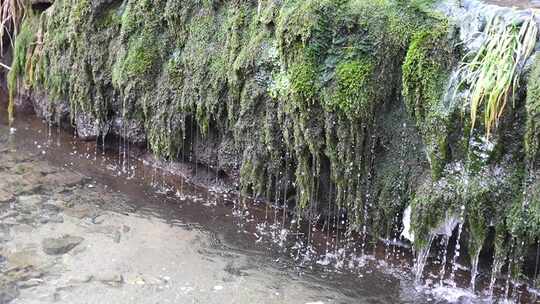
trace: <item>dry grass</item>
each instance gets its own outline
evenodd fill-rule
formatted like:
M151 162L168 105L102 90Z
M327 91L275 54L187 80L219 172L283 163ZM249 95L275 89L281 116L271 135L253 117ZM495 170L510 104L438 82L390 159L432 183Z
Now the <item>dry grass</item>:
M460 69L462 77L462 84L467 84L469 88L470 112L472 128L474 128L480 107L484 106L484 121L487 137L489 137L492 130L496 128L509 100L514 100L515 90L519 85L521 71L526 61L530 56L537 41L538 27L533 14L520 25L513 24L507 25L499 16L494 16L488 24L485 32L486 39L478 52L467 54Z

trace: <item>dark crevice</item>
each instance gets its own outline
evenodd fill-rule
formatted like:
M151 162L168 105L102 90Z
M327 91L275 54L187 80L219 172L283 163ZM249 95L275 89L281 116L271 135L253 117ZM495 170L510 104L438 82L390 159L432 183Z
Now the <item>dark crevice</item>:
M52 4L52 2L44 1L43 2L39 2L35 3L32 4L32 10L40 13L48 9Z

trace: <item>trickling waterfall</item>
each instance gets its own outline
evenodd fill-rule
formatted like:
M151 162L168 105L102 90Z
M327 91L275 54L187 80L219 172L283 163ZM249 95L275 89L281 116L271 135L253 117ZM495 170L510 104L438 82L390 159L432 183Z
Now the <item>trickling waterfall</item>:
M413 270L415 281L417 283L421 282L425 266L426 266L429 255L434 238L435 239L436 235L432 234L430 234L427 243L424 247L419 250L416 251L416 256L414 265Z
M443 235L442 237L443 239L442 244L443 250L441 256L442 254L441 268L439 274L439 286L443 286L447 268L448 247L450 238L451 237L447 235Z
M471 262L471 278L470 283L471 289L474 293L476 289L476 280L478 273L478 266L479 260L480 250L475 251L477 252L471 253L470 254L472 255Z
M501 22L501 27L506 27L510 20L524 20L533 13L525 11L517 13L507 9L478 3L474 1L463 1L463 6L459 8L442 5L441 10L455 18L461 29L460 37L465 48L472 52L481 49L486 34L482 32L483 25L481 20L486 19L500 18L505 21ZM468 207L464 204L459 207L459 218L450 227L449 233L442 234L441 244L443 249L441 256L442 263L439 275L439 285L443 286L446 272L448 243L454 226L458 225L455 247L450 263L451 270L449 279L450 285L456 286L455 278L458 267L458 258L463 254L461 245L463 233L467 219L466 211ZM429 233L427 245L417 250L414 271L416 281L420 281L432 243L438 229L435 229ZM461 70L454 70L450 78L450 84L444 96L445 104L457 102L452 99L464 98L462 96L450 93L451 91L455 92L461 84ZM470 286L472 291L476 291L476 279L479 272L478 268L481 246L468 251L471 262L471 271ZM414 241L413 233L410 229L411 209L410 205L404 212L402 237ZM493 294L494 285L504 263L500 258L495 258L492 268L492 276L490 282L489 293ZM487 161L489 149L493 149L493 144L487 141L476 146L474 141L470 143L472 148L482 150L488 149L488 152L480 152L478 157ZM508 297L510 287L511 275L510 269L515 262L514 257L508 260L508 268L504 295ZM462 184L464 193L459 195L469 200L467 193L469 187L467 182L469 173L464 171ZM525 61L518 68L524 69ZM515 250L513 243L510 252ZM521 74L521 69L516 72ZM524 259L520 255L519 259Z

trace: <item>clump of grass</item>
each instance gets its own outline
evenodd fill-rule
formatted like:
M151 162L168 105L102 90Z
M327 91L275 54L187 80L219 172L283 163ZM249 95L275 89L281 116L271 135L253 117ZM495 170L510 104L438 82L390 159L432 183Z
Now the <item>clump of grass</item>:
M3 0L0 6L0 52L3 53L4 47L4 37L7 35L11 44L14 42L14 38L17 34L21 23L24 17L25 11L25 5L24 0Z
M8 95L8 113L10 125L14 119L14 101L16 94L19 77L25 76L25 79L29 82L32 76L33 78L34 68L31 62L35 54L39 54L42 44L41 40L44 32L36 26L38 26L36 19L26 18L24 22L22 23L20 32L18 34L13 47L13 58L10 71L7 75Z
M533 14L520 25L516 24L505 24L500 16L494 16L489 22L485 30L486 37L479 51L475 53L467 53L459 72L462 74L462 84L469 84L469 92L471 123L474 129L479 110L484 105L484 123L488 138L494 128L496 128L509 100L514 100L515 90L519 85L521 70L534 49L537 40L538 28Z

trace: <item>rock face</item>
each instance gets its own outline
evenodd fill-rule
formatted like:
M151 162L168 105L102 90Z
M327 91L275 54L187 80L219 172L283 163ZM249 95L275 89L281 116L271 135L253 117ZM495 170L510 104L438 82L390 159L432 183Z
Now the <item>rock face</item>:
M66 254L82 242L84 239L80 237L65 235L59 238L47 238L42 241L43 250L46 254L53 255L59 255Z
M482 48L490 34L484 31L492 16L500 14L505 24L520 27L531 12L490 7L477 1L445 1L435 14L425 1L316 1L217 1L173 0L154 2L108 0L92 1L58 0L44 12L27 18L19 35L12 72L28 85L19 89L22 97L43 94L32 100L39 114L52 122L73 121L79 135L89 140L111 133L138 144L145 142L151 151L163 159L193 161L222 172L238 182L241 191L285 205L311 219L332 222L334 210L343 210L352 231L368 226L371 234L389 239L400 235L403 211L411 205L411 227L417 248L425 247L444 219L458 216L466 226L463 240L478 251L483 245L507 255L511 241L532 247L540 234L540 197L532 190L540 163L540 84L540 61L529 60L517 70L530 73L527 86L515 87L514 107L507 106L501 113L496 130L488 138L483 122L473 125L467 91L470 84L461 82L459 71L469 56ZM484 241L493 230L502 244ZM453 19L446 21L441 12Z

